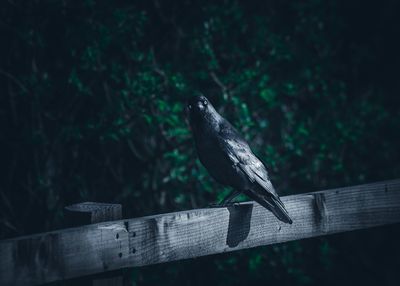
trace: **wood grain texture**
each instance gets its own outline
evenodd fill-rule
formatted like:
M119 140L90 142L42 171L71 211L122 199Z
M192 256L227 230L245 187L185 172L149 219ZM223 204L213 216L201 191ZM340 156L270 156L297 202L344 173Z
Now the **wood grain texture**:
M140 266L213 254L306 238L400 222L400 180L389 181L283 197L282 199L294 221L292 225L281 223L268 211L257 204L251 202L226 208L206 208L110 222L106 222L1 241L0 246L0 285L14 285L37 284L128 267Z
M122 205L118 204L112 204L93 202L85 202L68 206L64 208L65 220L65 224L70 227L96 223L108 221L112 221L122 219ZM86 276L83 278L79 279L79 285L108 286L119 286L123 285L123 277L121 271L114 271L101 274L102 275L93 275L96 277Z

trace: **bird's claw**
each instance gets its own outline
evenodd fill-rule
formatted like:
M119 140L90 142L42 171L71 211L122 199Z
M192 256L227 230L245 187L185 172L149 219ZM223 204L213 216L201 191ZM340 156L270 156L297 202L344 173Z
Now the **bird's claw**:
M218 208L235 207L240 206L240 202L229 202L227 203L210 203L208 206L208 207L213 208Z
M238 207L242 204L239 202L231 202L233 203L228 203L227 207L228 206Z
M207 207L211 208L224 207L220 205L222 204L217 203L211 203L207 205L209 206Z

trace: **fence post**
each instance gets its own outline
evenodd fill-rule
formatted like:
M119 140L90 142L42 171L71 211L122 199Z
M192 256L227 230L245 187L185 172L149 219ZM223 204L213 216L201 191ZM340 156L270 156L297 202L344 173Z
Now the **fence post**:
M102 222L122 219L122 206L118 204L100 203L94 202L85 202L68 206L64 208L66 227L74 227ZM123 276L121 271L114 271L112 272L103 274L99 274L94 276L92 286L123 286Z

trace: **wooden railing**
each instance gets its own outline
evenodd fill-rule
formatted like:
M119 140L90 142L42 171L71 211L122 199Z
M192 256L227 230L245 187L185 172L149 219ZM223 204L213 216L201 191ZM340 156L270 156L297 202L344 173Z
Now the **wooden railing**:
M130 267L134 267L185 259L295 240L400 222L400 179L357 186L334 189L284 197L282 199L294 221L292 225L281 223L267 210L252 201L224 208L205 208L151 216L103 222L0 241L0 285L25 285L38 284ZM70 207L68 211L81 213L75 216L75 222L91 223L118 218L121 212L116 205L85 203Z

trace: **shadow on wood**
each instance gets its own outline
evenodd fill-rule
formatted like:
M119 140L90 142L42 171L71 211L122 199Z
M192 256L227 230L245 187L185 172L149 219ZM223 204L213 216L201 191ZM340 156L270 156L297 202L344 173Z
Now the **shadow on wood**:
M250 225L253 207L253 204L244 204L240 205L234 205L227 208L229 212L229 220L227 236L226 243L230 248L238 246L238 244L246 239L249 234L250 230Z

